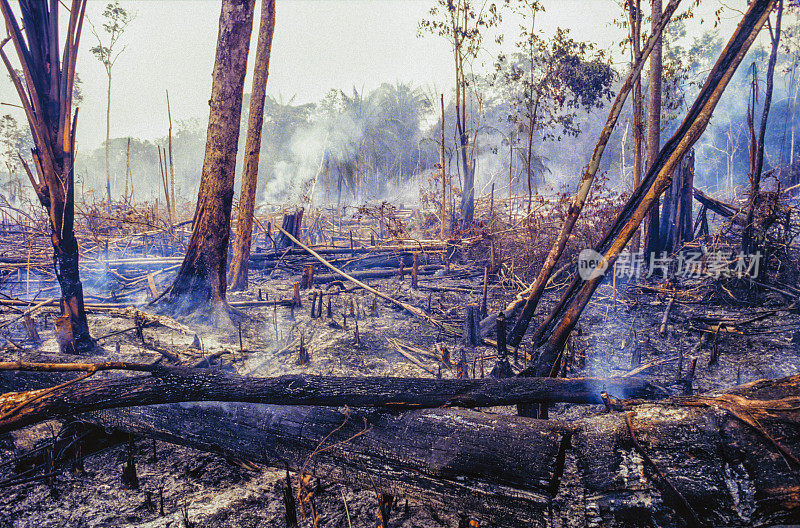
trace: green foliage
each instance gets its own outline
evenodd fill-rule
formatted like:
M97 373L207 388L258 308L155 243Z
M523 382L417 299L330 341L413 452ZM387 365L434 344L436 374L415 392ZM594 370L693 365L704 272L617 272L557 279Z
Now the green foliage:
M119 56L125 48L115 52L119 40L130 23L136 17L119 4L118 0L107 4L102 16L104 20L102 27L107 36L107 40L104 42L94 25L92 25L92 31L97 40L98 44L89 50L105 68L109 77L111 74L111 70Z
M445 38L453 47L457 59L462 58L468 60L476 57L481 49L484 30L497 26L502 20L500 10L495 2L480 2L474 3L469 0L437 0L436 4L429 11L429 18L418 22L418 36L428 33ZM474 6L479 3L480 9Z
M509 56L500 55L496 63L495 82L512 104L512 112L506 118L521 131L532 131L545 139L559 139L563 136L577 136L581 130L576 120L578 109L589 111L594 108L599 108L613 95L610 88L614 77L614 71L606 61L602 52L596 51L592 44L576 41L569 36L569 31L559 28L551 39L546 39L531 31L523 30L517 46L518 50Z

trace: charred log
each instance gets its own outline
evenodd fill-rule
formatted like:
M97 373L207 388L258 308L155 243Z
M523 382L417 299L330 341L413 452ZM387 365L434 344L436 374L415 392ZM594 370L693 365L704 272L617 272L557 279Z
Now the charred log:
M301 235L301 231L303 214L303 208L299 208L295 213L285 214L282 221L282 229L293 235L295 238L300 239ZM284 249L292 247L294 244L284 233L279 231L275 238L275 243L276 249Z
M219 371L150 365L128 365L130 369L150 371L152 375L109 379L86 379L55 390L49 389L11 393L0 396L0 432L45 420L100 409L192 401L231 401L288 405L313 405L363 407L382 407L400 409L450 407L485 407L537 402L603 403L600 394L603 389L621 398L664 398L667 394L662 388L636 378L573 378L531 378L454 380L446 379L376 377L339 377L304 375L288 375L271 378L247 378ZM91 364L82 369L91 371Z
M106 427L232 456L302 471L331 480L362 485L380 477L384 493L420 499L433 506L471 515L495 526L542 526L552 517L564 520L564 526L630 526L633 521L649 525L680 526L686 513L676 490L702 525L717 526L786 524L800 522L800 474L794 460L800 452L800 431L797 398L800 376L776 381L765 381L734 390L731 394L689 401L674 400L664 404L648 403L567 423L551 420L532 420L516 416L441 409L404 412L339 410L328 408L215 403L190 405L169 405L94 412L82 419ZM757 419L756 426L747 422L747 415Z

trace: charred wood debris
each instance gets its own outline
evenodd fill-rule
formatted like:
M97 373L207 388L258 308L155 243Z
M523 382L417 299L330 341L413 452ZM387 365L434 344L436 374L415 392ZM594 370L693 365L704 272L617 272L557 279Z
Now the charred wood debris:
M55 418L63 425L34 447L2 461L3 488L41 483L57 489L60 478L80 476L84 459L109 449L121 449L125 459L120 477L124 486L137 489L136 459L148 437L220 453L240 465L264 464L296 471L298 481L286 480L287 519L325 516L312 505L318 478L358 485L380 476L376 519L389 518L401 496L454 511L466 523L505 526L542 524L554 508L567 517L575 492L593 499L584 516L622 526L644 494L605 472L626 470L625 462L602 457L634 456L641 458L653 514L691 525L743 522L745 515L771 522L798 520L797 377L770 382L774 394L753 396L756 387L723 390L769 373L797 374L789 365L770 365L770 361L795 361L800 340L797 237L799 224L791 193L764 191L756 218L766 229L759 275L741 278L732 273L747 204L712 198L681 176L663 201L661 224L669 255L697 251L703 272L689 279L670 273L640 279L610 274L594 297L582 324L571 334L552 379L516 377L536 361L537 349L527 336L516 348L504 338L518 315L529 284L557 234L570 197L540 198L531 214L523 214L520 202L492 197L477 200L476 228L443 242L436 239L438 224L434 215L384 204L345 216L322 210L280 211L257 219L249 290L228 300L233 309L246 312L224 342L206 350L210 326L177 321L147 307L175 272L191 230L190 221L168 222L157 204L85 207L75 214L89 319L119 319L107 336L93 330L104 350L100 356L62 356L49 345L60 292L50 270L45 218L5 206L0 219L2 288L3 390L0 424L4 431ZM414 377L314 377L313 324L341 333L347 345L361 351L377 344ZM577 274L578 251L597 242L625 200L599 183L547 287L547 300L534 317L534 324L544 321L558 294ZM300 369L285 377L254 378L237 374L259 351L249 343L253 333L273 324L278 310L293 327L281 353ZM712 506L711 502L730 499L730 492L714 487L701 491L701 480L732 479L768 495L747 505ZM382 331L369 321L388 311L415 324L419 337ZM548 404L555 413L548 422L513 417L513 404ZM235 436L258 428L259 419L289 424L259 432L261 446L244 449ZM767 353L778 339L794 353L748 364L754 354ZM747 456L776 464L769 480L747 464ZM150 510L163 513L164 500L155 488L147 492ZM387 452L376 447L401 431L409 439ZM185 401L232 401L224 407L186 407ZM715 252L732 256L728 267L709 268ZM497 447L518 444L513 457L505 462ZM431 454L437 451L455 462L439 467ZM136 343L139 354L120 353L120 344ZM615 332L595 331L595 327L626 324ZM719 448L723 459L702 457ZM205 433L187 436L185 431L201 427ZM683 438L675 429L697 432ZM240 431L240 419L254 422ZM693 156L679 170L689 171ZM234 405L236 422L228 423Z
M29 204L0 203L0 441L0 487L18 494L43 485L54 501L92 476L86 464L116 450L120 487L143 496L136 519L207 526L184 497L171 497L149 471L159 461L159 442L216 454L247 472L276 467L285 526L324 525L331 484L367 488L375 495L370 523L385 528L407 515L410 501L425 505L436 524L466 526L753 526L800 523L800 287L800 235L794 169L754 170L745 199L710 195L695 186L693 145L702 134L732 74L768 18L775 0L753 1L676 132L651 159L641 184L628 195L612 191L597 173L602 153L633 81L633 71L621 88L574 199L567 193L523 199L488 196L463 202L464 221L446 217L446 204L429 211L384 203L340 210L310 207L255 213L248 290L228 293L217 282L211 309L180 315L158 303L198 235L196 227L165 189L167 203L75 203L71 165L47 166L40 182L30 177L45 212ZM45 194L47 180L68 174L64 206ZM648 254L624 251L647 216ZM650 36L632 69L639 72L658 35ZM678 3L672 1L653 28L661 31ZM70 130L68 110L53 117L62 132ZM187 478L201 477L210 458L187 471ZM69 77L75 58L66 53L64 76ZM66 139L56 145L66 155L73 151ZM211 230L216 240L229 240L229 234ZM347 525L353 526L342 490Z

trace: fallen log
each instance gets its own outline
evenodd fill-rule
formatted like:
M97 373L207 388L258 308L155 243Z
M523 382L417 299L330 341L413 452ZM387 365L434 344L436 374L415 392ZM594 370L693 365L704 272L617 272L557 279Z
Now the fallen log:
M434 507L471 515L499 527L544 526L557 519L560 527L605 526L609 527L702 525L709 526L754 526L800 523L800 473L768 438L780 438L782 449L800 454L800 411L797 404L800 376L775 381L762 381L716 397L639 404L627 410L596 415L569 423L463 410L435 409L404 412L343 410L317 407L211 403L166 405L101 411L81 415L82 419L107 429L142 435L246 460L250 460L363 487L378 481L384 493L418 499ZM746 422L751 415L758 426Z
M741 210L723 202L708 196L698 189L694 187L693 192L694 198L708 209L726 218L733 218L734 222L740 225L745 225L745 219L737 216L737 215Z
M270 378L249 378L225 372L174 366L121 363L52 364L9 362L0 364L0 371L16 370L53 372L78 371L89 373L112 369L145 372L153 375L104 379L87 379L69 384L65 383L58 389L48 388L0 395L0 433L42 421L92 410L193 401L226 401L288 405L314 405L360 407L382 407L399 409L453 407L486 407L540 402L602 403L601 392L605 390L621 398L662 398L668 396L664 389L635 378L573 378L516 378L499 380L492 378L466 380L421 378L370 377L344 377L301 375L287 375Z
M444 250L446 246L444 243L432 244L427 243L421 244L411 241L408 245L398 245L374 247L363 247L357 248L337 247L331 248L314 246L310 247L318 254L328 256L338 255L377 254L389 254L393 253L414 251L431 252L440 252ZM251 254L250 262L279 260L285 253L291 256L308 256L312 255L302 248L292 247L288 251L255 252Z
M400 268L394 269L380 269L349 272L352 277L362 280L384 278L389 278L403 274ZM326 284L332 282L341 280L341 276L337 274L324 274L322 275L315 275L314 280L315 284ZM418 275L433 275L437 270L444 269L444 266L438 265L428 265L419 267Z

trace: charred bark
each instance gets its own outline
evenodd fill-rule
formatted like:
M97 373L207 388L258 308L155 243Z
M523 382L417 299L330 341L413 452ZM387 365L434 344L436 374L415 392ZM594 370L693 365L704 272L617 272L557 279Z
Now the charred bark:
M301 231L303 215L303 208L298 208L294 213L290 213L283 216L281 228L296 238L301 239ZM277 250L288 248L290 248L295 245L284 233L279 231L275 238L275 245Z
M231 291L246 290L248 281L248 261L250 256L254 211L263 120L270 54L275 24L275 0L263 0L261 8L261 20L255 60L249 113L248 128L245 150L245 165L243 173L239 204L236 235L233 248L233 256L228 276Z
M216 304L225 301L227 255L230 232L230 221L234 189L235 168L238 145L243 90L252 25L255 0L223 0L219 24L219 32L213 77L208 130L204 162L192 232L184 260L168 292L167 303L191 311L208 304Z
M44 420L100 409L192 401L231 401L288 405L314 405L360 407L381 407L398 409L452 407L485 407L540 402L603 403L600 394L603 389L621 398L663 398L668 395L663 389L642 380L631 378L574 378L533 378L457 380L447 379L372 377L340 377L305 375L288 375L271 378L248 378L222 372L199 369L142 365L138 370L147 370L153 375L107 379L86 379L54 391L46 389L0 395L0 433Z
M694 150L691 150L684 156L675 169L670 187L665 191L662 207L660 222L660 240L663 250L669 253L677 250L686 242L693 239L693 217L692 213L694 165Z
M0 53L25 111L35 147L31 151L37 179L24 159L20 159L41 204L48 211L55 273L61 289L61 316L56 321L56 334L62 353L82 353L92 351L96 345L89 332L84 306L83 292L78 269L79 254L74 232L74 146L77 112L71 120L73 91L78 47L86 4L86 0L72 0L63 53L58 51L59 3L40 0L20 3L23 25L21 29L7 0L2 0L0 4L10 39L13 43L22 68L22 77L14 68L4 52Z
M340 410L329 408L216 403L153 406L89 413L81 418L108 429L148 436L238 458L299 470L330 480L363 486L379 478L384 493L421 500L435 507L471 515L495 527L550 526L554 518L568 527L598 526L621 527L636 525L680 526L689 524L687 510L695 515L699 524L710 526L753 526L800 523L800 474L792 461L800 451L800 414L796 395L800 380L796 377L775 381L763 381L722 396L660 404L640 404L624 412L613 411L568 423L470 411L438 409L405 412ZM758 419L758 428L746 422L747 414ZM769 440L780 438L779 448Z

